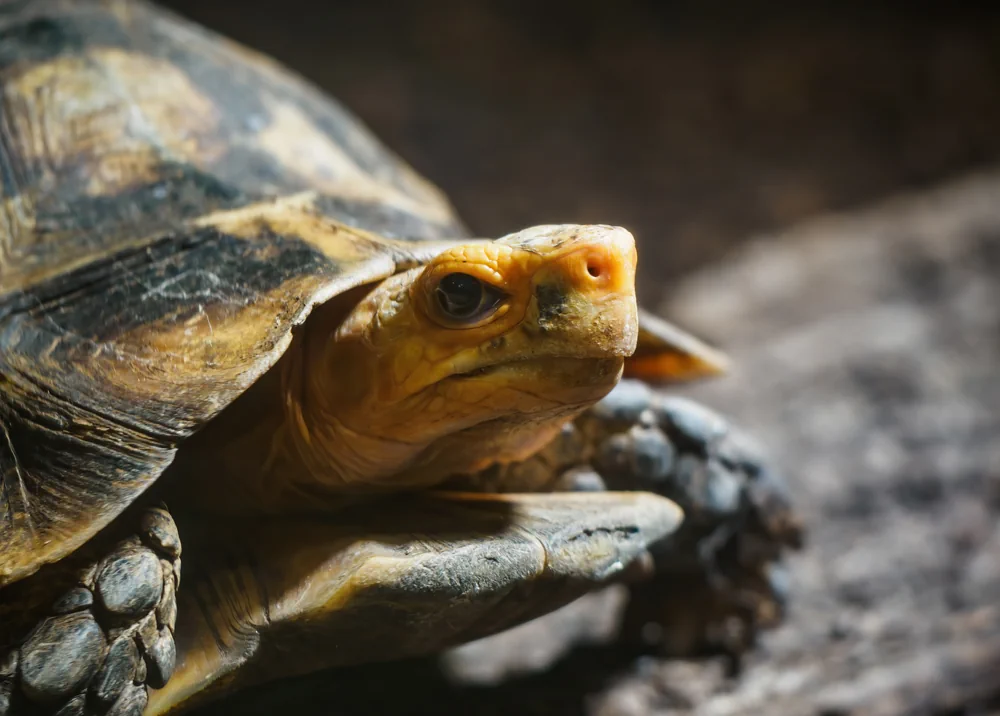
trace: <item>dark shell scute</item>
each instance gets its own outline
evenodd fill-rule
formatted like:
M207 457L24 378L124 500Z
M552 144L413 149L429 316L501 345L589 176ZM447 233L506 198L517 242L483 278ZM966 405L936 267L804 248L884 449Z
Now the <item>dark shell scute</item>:
M324 195L317 198L316 205L324 214L334 217L345 224L391 238L406 240L429 240L462 236L465 229L455 222L443 224L431 222L425 218L382 203L347 197Z
M14 65L29 67L66 55L82 55L88 46L99 45L105 47L125 47L129 43L125 31L111 14L99 13L82 13L71 18L48 15L43 15L13 24L0 30L0 69L5 69ZM0 17L7 8L3 5L14 5L18 3L0 3Z
M79 30L71 25L49 17L39 17L0 30L0 69L8 67L16 63L27 65L44 62L69 52L79 52L83 46L83 38Z

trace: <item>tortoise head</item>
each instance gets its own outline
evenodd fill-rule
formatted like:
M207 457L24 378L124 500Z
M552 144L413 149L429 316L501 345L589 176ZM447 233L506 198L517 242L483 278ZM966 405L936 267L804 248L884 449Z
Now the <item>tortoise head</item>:
M571 406L588 405L604 396L618 380L625 358L635 352L637 332L635 281L636 252L632 236L624 229L602 226L540 226L517 233L494 242L457 247L440 255L423 268L387 283L371 296L378 309L362 312L340 328L337 339L360 335L377 363L375 400L388 400L397 405L421 406L423 415L429 395L448 395L453 401L442 406L442 414L468 413L471 423L510 411L531 414L548 409L553 402ZM396 286L405 285L405 298Z
M522 459L551 438L564 422L607 394L620 378L625 358L634 352L638 333L635 288L636 249L630 232L613 226L539 226L493 241L450 248L424 266L387 279L371 291L336 329L314 341L312 330L300 370L308 388L295 417L298 449L317 476L333 467L339 481L364 487L423 485L499 462Z

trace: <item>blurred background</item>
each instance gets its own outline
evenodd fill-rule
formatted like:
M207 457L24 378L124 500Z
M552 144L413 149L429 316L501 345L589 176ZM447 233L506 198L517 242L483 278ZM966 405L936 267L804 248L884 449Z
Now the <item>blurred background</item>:
M480 235L497 236L533 224L567 221L613 223L629 227L656 261L642 260L641 290L647 300L658 299L670 280L716 257L750 234L791 224L820 212L854 206L900 190L927 185L1000 158L1000 9L992 2L743 1L575 1L432 0L428 2L340 0L245 0L237 5L219 0L169 0L165 5L279 59L335 95L398 153L447 192L470 227Z
M476 235L497 236L539 222L621 223L635 233L640 249L640 291L644 302L722 344L736 360L731 378L687 391L744 425L765 442L786 474L810 536L807 550L789 560L793 596L787 623L761 642L736 680L719 661L680 662L599 645L607 600L461 652L465 679L447 680L433 661L340 672L266 687L206 713L268 713L290 706L303 713L678 714L928 714L954 716L1000 713L1000 315L1000 4L991 2L577 1L436 0L425 2L169 0L166 6L283 61L336 96L419 171L443 188ZM569 649L586 631L596 644Z

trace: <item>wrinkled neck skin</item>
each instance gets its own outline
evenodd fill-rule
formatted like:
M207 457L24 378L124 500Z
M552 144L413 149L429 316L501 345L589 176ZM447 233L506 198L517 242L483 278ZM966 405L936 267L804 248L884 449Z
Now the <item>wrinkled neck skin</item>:
M393 299L410 284L410 274L391 278L367 297L338 325L339 316L318 316L308 323L281 367L282 420L262 476L262 500L275 505L315 499L317 495L344 496L431 487L455 475L474 473L495 463L522 460L546 445L566 423L609 392L622 374L623 358L562 358L554 356L504 362L477 374L450 376L413 389L400 390L409 381L421 380L411 368L420 361L447 364L448 356L433 355L434 348L411 330L389 337L383 334L394 326L412 326L418 322L413 301ZM372 333L383 331L376 342Z

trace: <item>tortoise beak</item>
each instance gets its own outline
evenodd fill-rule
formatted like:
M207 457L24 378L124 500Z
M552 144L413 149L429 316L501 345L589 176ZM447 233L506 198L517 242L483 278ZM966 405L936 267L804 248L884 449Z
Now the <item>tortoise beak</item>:
M635 290L636 252L634 239L628 231L619 227L601 226L567 227L562 233L567 235L532 277L532 304L525 322L532 323L552 349L577 358L624 358L633 354L636 347L638 330L637 305Z

